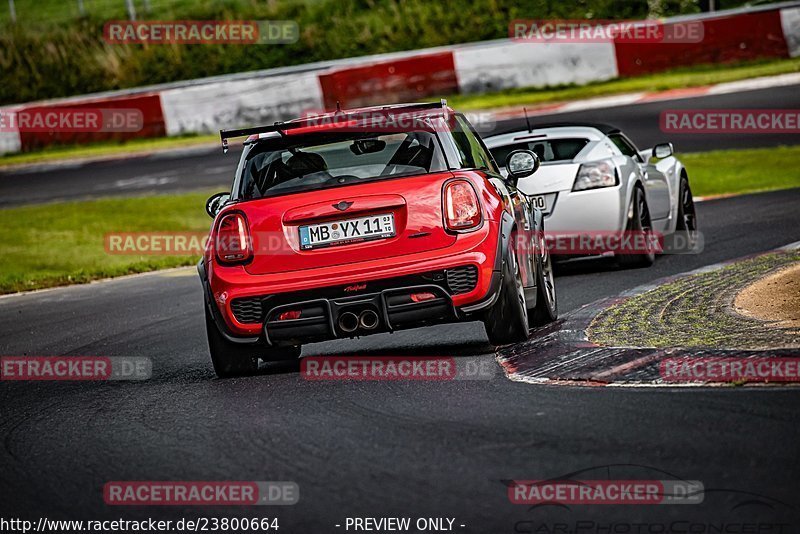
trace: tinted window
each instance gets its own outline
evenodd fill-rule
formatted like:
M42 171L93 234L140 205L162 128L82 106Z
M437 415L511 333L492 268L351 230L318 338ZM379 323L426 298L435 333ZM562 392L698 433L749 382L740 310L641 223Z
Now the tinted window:
M391 178L442 171L446 168L434 133L425 131L414 131L379 135L360 132L347 132L283 137L257 142L247 154L241 179L241 197L248 199L357 183L377 179Z
M580 151L589 143L588 139L578 138L570 138L568 139L547 139L533 140L515 143L498 147L492 149L492 153L495 159L499 164L504 166L508 154L514 150L524 149L534 151L542 162L563 161L569 161L575 158Z
M475 133L468 121L458 114L456 117L456 123L452 133L460 159L460 168L465 168L484 169L493 172L497 172L493 163L491 157L481 141Z
M608 136L610 140L614 143L624 156L625 155L634 158L638 160L639 158L638 152L633 144L629 141L621 134L612 134Z

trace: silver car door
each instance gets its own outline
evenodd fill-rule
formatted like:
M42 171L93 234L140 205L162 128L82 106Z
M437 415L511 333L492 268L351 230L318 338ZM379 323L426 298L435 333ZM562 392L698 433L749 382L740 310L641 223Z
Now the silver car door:
M630 157L640 170L647 197L651 220L660 220L669 217L670 211L670 194L668 181L666 176L650 163L650 157L646 162L633 143L623 133L610 133L609 138L620 150L624 155Z

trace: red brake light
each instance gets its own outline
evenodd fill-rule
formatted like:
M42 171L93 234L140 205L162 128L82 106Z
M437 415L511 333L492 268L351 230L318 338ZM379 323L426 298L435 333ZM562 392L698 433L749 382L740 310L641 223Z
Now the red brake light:
M471 184L465 180L457 180L449 182L445 187L444 196L445 222L446 228L450 230L463 230L477 227L481 222L482 218L479 200L475 191Z
M246 220L241 213L231 213L222 217L218 224L215 242L215 247L217 259L222 263L227 264L243 263L250 259L253 255L251 238Z

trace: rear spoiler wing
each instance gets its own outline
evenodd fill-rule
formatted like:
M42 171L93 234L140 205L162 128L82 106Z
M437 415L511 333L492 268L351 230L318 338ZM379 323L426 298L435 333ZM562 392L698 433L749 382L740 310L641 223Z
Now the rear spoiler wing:
M279 121L269 125L259 126L247 128L220 130L220 135L223 153L227 153L228 149L228 139L256 135L264 133L275 132L282 134L287 130L300 128L308 126L307 119L295 119L295 120L284 122ZM369 108L366 109L378 110L392 112L396 110L401 111L435 109L442 109L446 115L447 111L447 103L445 99L441 99L439 102L431 103L416 103ZM337 112L343 115L342 119L346 120L349 117L357 117L358 113L363 113L363 109L357 112L348 112L340 110L337 103Z

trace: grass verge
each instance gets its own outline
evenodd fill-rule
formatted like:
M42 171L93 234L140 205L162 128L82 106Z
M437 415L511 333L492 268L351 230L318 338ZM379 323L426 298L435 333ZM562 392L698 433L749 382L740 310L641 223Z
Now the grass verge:
M688 173L693 194L697 196L704 196L764 191L800 187L800 167L796 166L800 158L800 145L758 149L725 150L677 155L684 164Z
M90 281L97 279L194 264L198 258L189 256L153 256L109 255L104 248L105 235L110 232L174 232L207 231L210 221L204 210L205 200L213 191L180 195L119 198L20 207L0 210L0 294ZM773 149L735 150L681 155L688 169L693 189L696 195L751 192L800 186L800 170L795 163L800 160L800 146Z
M86 282L97 279L194 264L198 258L193 256L113 255L106 253L104 245L105 235L111 232L207 231L211 222L203 207L210 191L205 193L98 200L30 206L0 210L0 293L6 293Z
M587 332L590 341L600 345L615 347L686 347L760 350L774 348L797 347L800 340L795 329L782 328L772 323L750 318L733 312L732 304L739 291L775 271L800 262L800 251L789 251L762 255L737 262L715 270L687 276L662 285L603 310L592 322Z
M215 142L219 142L219 134L210 134L206 135L169 137L148 139L136 139L120 142L107 142L76 146L56 146L33 152L14 154L6 154L0 157L0 168L16 165L37 164L58 161L89 158L97 158L140 154L160 150L187 148L195 146L210 145Z

